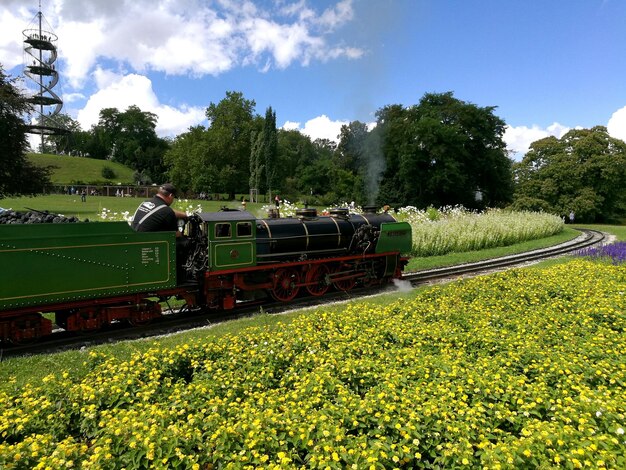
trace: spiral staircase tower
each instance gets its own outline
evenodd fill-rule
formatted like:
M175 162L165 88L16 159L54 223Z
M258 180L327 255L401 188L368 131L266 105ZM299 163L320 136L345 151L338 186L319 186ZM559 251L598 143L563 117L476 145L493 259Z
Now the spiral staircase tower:
M28 132L41 135L41 147L44 148L44 137L50 135L62 135L68 132L59 126L55 118L60 112L64 102L53 89L59 83L59 75L55 63L58 57L57 46L58 37L52 31L41 11L41 1L38 12L33 21L36 26L23 30L24 42L24 75L27 79L27 87L30 92L26 100L34 106L36 118L28 127Z

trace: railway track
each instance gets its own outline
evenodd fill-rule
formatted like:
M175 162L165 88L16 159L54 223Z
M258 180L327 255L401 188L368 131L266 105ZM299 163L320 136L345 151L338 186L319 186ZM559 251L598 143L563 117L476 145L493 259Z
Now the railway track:
M96 332L80 334L55 331L51 337L37 343L15 345L5 348L0 348L0 360L10 357L39 354L48 354L73 349L77 349L115 342L160 336L194 328L211 326L229 320L255 315L261 310L267 313L279 313L289 310L304 308L332 302L351 300L372 294L372 288L361 288L345 292L339 291L330 293L320 298L304 298L285 304L280 302L246 307L227 312L217 312L190 311L180 312L172 310L148 325L133 327L120 323ZM595 230L578 229L583 233L574 240L555 246L504 257L442 268L430 269L412 273L405 273L403 279L415 286L478 275L513 267L522 266L529 263L562 255L605 242L606 234ZM386 292L389 287L379 287L375 292Z
M586 229L578 229L583 233L577 238L559 245L508 256L471 263L427 270L411 273L406 273L403 277L414 285L425 284L447 278L457 278L464 275L475 275L507 268L521 266L533 262L567 254L584 248L604 243L607 237L605 233L596 230Z

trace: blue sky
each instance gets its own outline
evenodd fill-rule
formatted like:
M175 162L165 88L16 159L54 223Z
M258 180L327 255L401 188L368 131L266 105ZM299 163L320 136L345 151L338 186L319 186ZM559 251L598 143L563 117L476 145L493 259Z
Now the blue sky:
M245 97L256 101L256 112L263 115L268 106L275 108L278 126L297 128L313 137L335 138L342 123L354 120L374 122L376 109L389 104L416 105L424 93L453 91L457 98L482 106L497 106L495 113L507 122L506 142L519 158L530 142L550 134L559 137L572 128L605 125L613 136L626 140L626 0L267 0L261 1L201 0L42 0L42 11L51 29L58 35L60 84L66 111L87 129L96 122L101 107L116 107L122 111L133 104L159 115L158 134L173 136L200 122L205 124L204 111L211 102L218 103L228 91L241 91ZM22 30L32 26L39 0L0 0L0 62L13 77L21 74L23 66Z

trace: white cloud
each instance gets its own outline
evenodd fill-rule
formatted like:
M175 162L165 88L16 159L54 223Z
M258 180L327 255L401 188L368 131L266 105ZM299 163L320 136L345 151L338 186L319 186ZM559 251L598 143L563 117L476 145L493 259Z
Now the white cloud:
M309 120L301 128L301 123L298 122L286 121L282 128L288 130L298 130L303 134L310 136L311 140L322 139L327 139L338 143L338 138L342 125L348 125L350 121L332 121L327 115L322 115Z
M61 27L57 31L59 38L59 56L62 66L60 70L64 79L74 88L79 89L84 85L84 82L90 71L95 65L97 61L97 52L104 38L104 34L102 30L102 25L98 21L91 24L71 22L63 22Z
M325 10L316 22L321 25L333 29L353 19L352 0L342 0L336 5Z
M191 126L206 122L206 117L202 108L183 105L175 107L160 103L152 88L152 82L146 77L138 74L116 75L108 71L96 70L96 81L102 85L101 89L90 97L84 108L79 111L77 119L83 129L87 130L94 124L98 122L100 110L104 108L116 108L121 111L125 111L130 105L136 105L143 111L155 113L158 117L156 132L160 136L174 136L186 131Z
M90 0L53 0L45 6L44 16L53 23L53 28L59 37L58 44L64 77L72 87L80 89L101 59L113 62L108 67L128 68L136 72L160 71L172 75L188 74L193 76L216 75L238 66L254 65L263 70L272 67L283 69L295 63L306 65L313 60L324 61L341 57L352 59L360 57L363 53L358 47L330 43L329 38L332 31L354 18L352 0L342 0L321 12L309 8L304 0L275 9L270 6L264 8L246 0L222 0L218 2L207 2L203 0ZM33 4L30 11L15 0L3 0L0 10L0 61L7 69L22 63L21 31L35 13Z
M287 130L296 130L308 136L313 140L320 139L327 139L331 141L338 142L342 125L349 125L351 122L340 120L332 121L327 115L321 115L310 120L305 123L304 127L301 127L301 122L287 121L283 124L282 129ZM376 127L377 123L375 122L366 123L367 129L370 131Z
M255 18L245 21L242 25L251 53L248 59L255 63L266 52L271 53L277 66L282 69L290 65L296 58L300 57L303 64L307 65L317 49L323 49L323 40L318 37L312 37L306 27L301 24L295 24L287 27L264 19Z
M30 19L27 10L23 7L17 9L18 13L13 13L7 9L0 9L0 23L3 27L0 27L0 62L7 71L23 63L22 48L24 47L22 42L23 38L22 32Z
M607 124L607 130L611 137L617 138L626 141L626 106L618 110L613 113Z
M504 140L507 145L507 149L512 151L517 158L521 158L529 149L531 143L549 136L553 136L560 138L568 132L570 128L555 122L545 129L535 125L531 127L523 126L512 127L508 125L505 130Z
M283 124L282 129L287 130L300 130L300 122L288 121L286 121L284 125Z
M80 93L67 93L63 95L63 100L66 104L74 102L83 100L86 98L84 94Z

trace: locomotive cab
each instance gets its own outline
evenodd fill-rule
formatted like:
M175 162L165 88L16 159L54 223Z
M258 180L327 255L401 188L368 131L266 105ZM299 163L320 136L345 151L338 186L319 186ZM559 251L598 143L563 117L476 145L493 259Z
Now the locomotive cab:
M256 217L248 211L229 211L205 213L198 214L204 224L207 243L207 270L212 271L230 269L235 269L256 266Z

